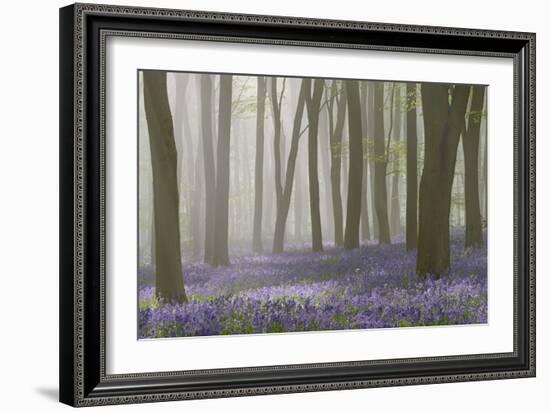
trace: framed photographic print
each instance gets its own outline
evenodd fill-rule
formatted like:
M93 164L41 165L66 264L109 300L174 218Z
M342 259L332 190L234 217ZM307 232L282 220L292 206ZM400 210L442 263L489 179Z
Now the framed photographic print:
M60 202L61 206L60 331L60 401L80 406L527 377L535 376L535 34L526 33L82 4L60 9Z

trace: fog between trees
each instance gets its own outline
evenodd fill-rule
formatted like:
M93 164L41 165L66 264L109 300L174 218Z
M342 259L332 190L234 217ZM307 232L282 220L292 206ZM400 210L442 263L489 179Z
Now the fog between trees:
M447 273L451 265L449 249L449 231L451 226L465 226L465 247L480 247L487 214L487 157L486 86L394 82L179 73L144 71L139 75L139 264L155 264L157 293L165 298L182 302L187 301L181 267L182 261L203 261L213 266L231 264L231 257L256 253L267 255L300 249L320 252L326 247L355 248L371 244L404 241L408 250L417 250L417 273L421 279L427 274L438 277Z

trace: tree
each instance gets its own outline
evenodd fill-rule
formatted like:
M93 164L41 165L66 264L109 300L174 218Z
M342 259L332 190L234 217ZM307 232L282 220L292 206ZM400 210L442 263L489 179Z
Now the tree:
M369 152L368 159L368 164L370 179L369 178L370 186L369 194L370 191L370 208L372 216L372 239L379 239L378 224L378 220L376 212L376 207L374 191L375 181L375 172L376 156ZM368 81L366 85L367 91L367 118L370 119L367 125L367 136L369 137L367 141L369 149L374 153L374 148L372 136L374 136L375 130L375 106L374 101L375 87L376 83L372 81Z
M368 135L367 118L367 106L368 104L367 81L360 82L361 106L361 119L363 147L363 160L362 181L361 204L361 240L370 240L370 234L369 217L367 191L368 193L368 164L366 152Z
M178 185L180 189L179 195L180 203L184 202L185 207L181 207L188 219L191 231L193 258L197 259L202 245L200 227L201 221L199 216L200 200L199 189L202 185L197 186L196 171L194 155L193 133L191 130L191 120L189 112L189 104L186 103L186 95L194 82L194 79L199 77L186 74L179 74L175 76L176 82L176 96L174 112L175 136L178 153ZM185 239L182 239L183 244L185 244Z
M327 100L327 106L329 122L329 131L331 158L331 166L330 171L334 226L335 242L336 246L342 246L344 241L343 228L343 215L341 191L342 147L342 138L346 112L347 106L347 100L344 88L339 90L337 81L333 80L330 88L331 98ZM334 126L334 102L336 102L336 123Z
M360 244L359 237L362 197L363 154L362 139L361 106L359 92L359 83L355 80L345 80L345 86L349 110L348 116L349 130L349 172L346 222L344 238L344 248L349 249L358 248Z
M421 89L425 136L424 153L424 166L420 184L419 201L419 228L417 262L416 270L420 278L424 278L428 273L437 279L448 273L450 266L450 238L449 222L452 186L459 139L463 126L469 91L469 86L457 85L453 87L444 84L422 83Z
M462 135L462 140L464 159L465 183L465 211L466 219L465 242L465 247L479 247L483 244L480 208L478 176L479 171L478 166L479 145L480 137L480 127L485 94L485 86L472 86L470 109L468 118L468 122Z
M393 156L392 185L391 197L390 232L394 235L401 233L401 216L399 196L400 160L400 150L399 150L401 139L401 116L402 118L401 105L402 105L400 87L396 87L394 82L395 94L393 98L395 99L393 106L395 126L393 128L393 139L394 143Z
M325 82L323 81L324 94L322 105L320 109L319 132L320 160L321 175L323 183L322 186L321 208L323 219L326 223L324 229L326 234L324 237L334 241L334 225L332 221L333 213L332 206L330 174L330 142L328 118L328 112L323 109L328 103L328 99L334 99L330 94L330 90L325 86Z
M177 180L177 156L172 118L169 105L166 84L166 73L159 71L143 71L144 103L149 133L153 179L155 234L156 294L165 301L187 302L184 285L181 261L179 222L179 204Z
M323 92L323 79L315 79L313 87L313 96L312 93L312 83L311 79L307 78L303 80L305 85L306 104L309 122L308 129L308 170L310 201L311 222L312 230L312 247L313 251L323 251L321 220L320 214L319 195L318 162L318 131L320 108L321 99Z
M256 138L255 172L254 199L254 212L253 235L253 251L259 253L263 251L261 234L262 230L263 193L263 168L264 146L264 130L265 108L266 86L266 81L265 77L259 76L257 79L257 93Z
M218 137L217 153L216 196L215 229L215 239L214 256L213 261L214 265L229 265L228 240L228 213L230 166L230 147L231 125L232 99L232 75L220 75L220 82Z
M418 211L417 207L418 199L417 164L417 127L416 120L417 116L416 105L417 96L415 83L407 83L406 89L407 97L406 132L406 142L407 146L406 163L406 189L407 193L406 200L406 246L407 250L412 250L417 248L417 215Z
M291 145L288 157L287 168L285 175L285 184L282 191L281 200L277 207L275 229L273 244L273 253L281 253L284 249L284 241L286 221L287 220L292 191L294 179L294 174L296 166L296 161L301 133L300 129L302 122L306 98L306 92L305 81L302 79L293 125Z
M276 204L278 210L282 204L283 189L282 184L281 145L281 107L284 91L284 87L279 98L278 96L277 85L277 77L272 77L270 83L271 83L270 92L270 98L272 105L274 128L274 162L275 184Z
M211 264L214 262L215 226L216 198L215 200L216 190L214 152L213 146L212 113L212 81L211 76L204 73L201 77L201 119L202 137L205 195L205 219L204 252L204 261Z
M384 82L376 82L374 96L375 114L374 118L375 126L374 144L375 164L375 188L374 192L375 198L375 207L377 216L379 240L380 244L390 244L390 234L388 218L387 190L386 181L386 174L387 162L384 131Z

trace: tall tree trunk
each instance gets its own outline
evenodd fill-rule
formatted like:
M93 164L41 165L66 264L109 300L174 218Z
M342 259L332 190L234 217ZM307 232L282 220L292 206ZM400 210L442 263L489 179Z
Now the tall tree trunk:
M302 175L303 171L301 167L297 167L295 171L295 184L296 188L294 196L293 204L294 216L294 240L299 243L303 243L303 236L302 229L303 225L304 191L305 182Z
M323 190L322 203L323 218L326 235L324 237L332 241L334 240L333 224L329 224L333 214L331 196L330 169L330 162L329 158L330 152L330 139L328 131L328 116L326 111L320 108L319 139L321 162L322 178L323 182L322 186ZM325 92L323 105L326 105L328 101L330 92L327 88L326 90L323 81L323 88Z
M212 79L210 75L206 74L201 74L201 115L202 141L203 154L204 176L205 198L205 223L204 246L204 261L211 264L214 262L215 226L216 196L216 174L214 158L212 120Z
M166 73L159 71L143 71L144 103L150 139L151 160L153 175L154 209L155 215L156 293L166 301L187 302L187 297L185 292L181 260L179 222L179 208L177 180L177 157L172 118L169 105L166 84Z
M367 89L367 81L360 82L361 104L361 123L362 127L363 155L362 185L361 198L361 239L365 241L370 239L370 234L368 202L368 198L367 194L368 190L368 162L366 154L368 130L367 123L367 100L368 96Z
M266 79L260 75L257 79L257 105L256 128L256 144L255 167L254 205L253 247L253 251L259 253L263 252L262 240L261 236L262 230L263 192L263 168L264 146L264 129L265 107L266 85Z
M319 183L318 174L318 130L321 98L323 91L323 80L319 79L315 79L313 87L313 95L311 94L312 83L312 79L304 79L306 91L306 104L308 115L309 124L308 129L308 172L310 200L310 206L312 233L312 247L313 251L323 251L321 222L320 211Z
M301 132L300 130L305 106L306 94L305 81L302 80L293 126L292 138L287 165L287 169L285 175L285 183L282 195L281 206L277 208L274 238L273 243L273 253L283 253L284 247L285 227L289 209L294 179L294 174L296 166L296 160Z
M407 250L412 250L417 248L417 220L418 208L417 210L418 196L417 167L417 128L416 119L417 115L416 104L416 83L407 83L407 115L406 120L407 124L406 129L407 149L406 160L407 158L406 175L406 189L407 193L406 202L406 246Z
M377 216L379 240L380 244L390 244L390 234L388 218L387 190L386 181L386 169L387 165L384 129L384 82L375 82L375 94L374 98L375 110L375 116L374 120L375 124L374 147L375 161L375 188L374 192L375 200L375 207Z
M230 158L233 162L233 166L230 165L231 175L232 181L231 185L236 193L240 193L239 186L240 188L240 167L241 161L239 152L237 147L241 138L241 134L239 128L235 127L237 133L233 133L233 143L232 148L230 151ZM243 230L239 222L239 215L242 210L242 200L239 195L234 195L232 198L234 206L231 209L230 221L231 237L235 239L240 239ZM240 121L236 121L236 123L240 123Z
M180 192L179 194L180 202L186 203L185 214L189 221L192 241L191 249L194 255L197 248L198 236L199 238L198 229L199 220L196 215L197 206L195 204L198 200L196 196L195 179L195 171L193 153L193 141L190 123L189 109L186 98L191 82L188 74L176 75L176 98L175 119L176 129L175 131L176 141L181 140L180 146L177 145L178 153L178 170Z
M466 130L463 133L462 145L463 145L465 180L465 212L466 216L465 247L478 247L483 245L479 195L478 157L479 149L481 115L485 94L485 86L472 86L472 91L470 109L470 114Z
M197 146L196 156L194 163L194 181L192 194L193 198L192 207L192 219L193 241L193 260L198 260L203 257L201 253L204 242L203 234L204 234L203 224L204 220L204 209L202 206L202 202L204 194L202 190L204 183L204 169L202 165L202 154Z
M275 189L277 211L282 205L283 186L282 188L281 142L281 109L277 89L277 77L272 77L270 80L270 98L272 105L274 128L274 147L273 151L274 155Z
M435 278L439 278L450 270L450 242L449 223L452 187L459 139L464 122L464 117L468 100L469 86L459 85L454 86L451 93L451 102L449 106L449 94L450 90L448 85L431 83L423 83L421 87L425 137L424 167L420 183L419 204L419 229L417 263L416 270L420 278L424 278L428 273Z
M346 80L345 85L349 110L348 114L349 144L349 168L347 208L344 242L344 248L349 249L358 248L360 244L359 230L360 226L362 195L363 155L362 137L361 108L359 92L359 83L355 80Z
M487 124L487 120L482 117L482 126L483 132L480 131L484 137L483 157L482 162L481 185L481 190L483 198L483 204L482 208L483 212L483 218L485 221L485 226L488 222L488 192L487 188L488 182L488 174L487 176L488 168L488 141ZM485 98L484 105L484 111L486 111L486 106L487 102Z
M376 83L368 80L367 85L368 92L367 95L367 117L369 120L367 124L368 135L369 139L368 146L374 154L374 142L373 137L375 133L375 124L376 120L375 113L375 101L374 96ZM374 187L375 187L375 156L370 152L368 164L370 179L369 178L370 186L370 208L372 216L372 239L379 239L378 220L376 210Z
M333 100L329 100L329 116L331 159L331 167L330 172L332 192L332 198L334 225L335 246L343 246L343 217L341 187L342 151L342 140L343 130L347 105L347 99L344 88L338 91L338 84L334 79L331 86L331 92L335 97L337 104L336 124L332 128L333 116ZM338 96L339 92L342 95Z
M214 265L229 265L228 240L228 212L230 169L230 147L231 125L232 99L232 75L220 75L219 115L217 155L216 196L215 231Z
M399 149L401 138L401 130L402 124L401 119L402 115L401 110L401 94L400 89L398 86L395 91L395 98L394 111L395 125L393 129L393 138L394 142L393 159L392 181L391 204L391 214L390 218L391 224L391 232L394 236L400 234L402 230L401 225L400 196L399 190L400 170L400 157Z

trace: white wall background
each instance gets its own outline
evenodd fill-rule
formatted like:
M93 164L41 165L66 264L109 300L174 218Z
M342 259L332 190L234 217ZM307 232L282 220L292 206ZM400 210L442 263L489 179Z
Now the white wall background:
M58 30L58 7L68 4L62 1L30 1L10 2L2 6L0 84L0 337L0 408L8 410L26 409L39 410L62 409L63 405L57 403L58 355ZM125 406L118 409L164 409L211 410L302 409L331 410L337 409L440 410L512 410L527 407L533 410L547 409L547 391L550 386L549 324L546 313L550 310L550 299L544 299L549 283L550 262L546 257L550 248L550 241L544 234L550 230L550 190L546 184L550 173L550 163L543 158L550 149L550 144L546 137L550 131L543 114L550 112L550 103L547 99L550 56L550 33L544 1L526 0L521 2L464 0L454 2L393 0L388 2L318 1L275 0L268 3L249 0L138 0L112 1L116 4L342 19L526 31L537 32L538 158L537 171L539 184L537 201L538 217L537 307L538 313L538 375L536 379L497 381L269 396Z

